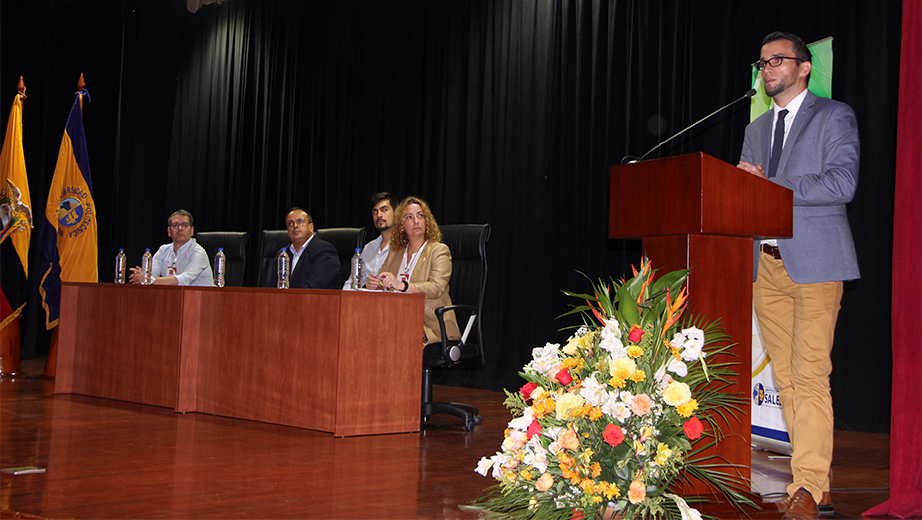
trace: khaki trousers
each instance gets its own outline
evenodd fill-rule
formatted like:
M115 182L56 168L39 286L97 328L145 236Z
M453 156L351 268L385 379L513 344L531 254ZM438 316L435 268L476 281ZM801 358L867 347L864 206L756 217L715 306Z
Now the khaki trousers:
M761 252L757 279L753 286L753 301L765 345L772 362L774 379L779 388L780 399L793 450L791 464L793 482L788 488L788 494L793 495L801 486L809 491L817 503L821 500L822 492L829 490L829 472L832 458L834 421L829 379L832 368L831 355L835 326L843 291L843 282L800 284L791 281L782 261Z

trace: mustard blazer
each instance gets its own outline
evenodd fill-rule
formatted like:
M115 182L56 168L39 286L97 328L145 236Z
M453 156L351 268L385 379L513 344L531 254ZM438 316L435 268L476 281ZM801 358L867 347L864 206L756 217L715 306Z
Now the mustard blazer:
M426 344L441 341L440 332L435 312L436 308L452 304L449 292L449 282L452 271L452 263L451 252L446 244L429 240L425 246L409 280L425 297L424 331L427 339ZM399 276L401 262L406 253L406 248L396 250L392 249L378 273L388 272ZM446 324L446 329L450 339L460 339L460 333L454 312L447 312L444 316Z

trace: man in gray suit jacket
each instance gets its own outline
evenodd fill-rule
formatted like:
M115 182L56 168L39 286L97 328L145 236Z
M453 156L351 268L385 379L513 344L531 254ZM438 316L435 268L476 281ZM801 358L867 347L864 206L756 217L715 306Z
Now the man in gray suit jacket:
M829 476L833 439L833 415L829 381L834 330L842 295L843 281L859 278L857 259L844 205L854 198L858 178L859 142L856 118L849 105L815 96L806 89L812 65L810 51L798 36L776 32L765 37L758 66L767 94L773 99L773 109L747 126L739 168L793 190L793 238L755 241L753 300L766 348L770 356L793 451L791 465L794 482L788 487L789 498L781 506L786 520L817 519L820 511L831 512L832 504L829 494Z

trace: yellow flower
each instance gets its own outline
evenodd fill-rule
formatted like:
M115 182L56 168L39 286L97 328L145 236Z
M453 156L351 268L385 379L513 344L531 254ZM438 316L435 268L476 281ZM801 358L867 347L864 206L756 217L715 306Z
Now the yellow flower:
M541 399L547 395L547 391L542 387L538 385L531 393L531 400L536 401Z
M635 370L633 374L631 376L631 380L638 383L644 381L646 376L645 371L641 370Z
M624 378L616 378L614 377L609 380L609 385L613 387L614 388L624 388L626 382Z
M637 358L641 357L644 353L643 349L637 345L632 345L627 348L627 354L632 358Z
M659 443L657 449L657 454L655 458L655 463L661 466L664 465L669 458L672 454L672 451L668 445L664 443Z
M690 417L694 411L698 410L698 402L694 399L690 399L689 401L677 407L676 406L676 410L681 416L686 417Z
M524 479L527 480L531 480L533 477L529 470L528 469L524 469L520 472L520 476Z
M536 418L541 418L554 411L555 411L556 405L553 399L547 398L549 399L542 399L535 402L532 406L533 411Z
M569 340L565 346L561 349L563 353L571 356L576 354L577 350L580 345L581 338L575 337Z
M566 393L558 398L556 406L556 418L559 420L567 420L571 415L571 411L575 411L578 412L584 401L583 397L575 393Z
M613 483L603 481L602 484L604 487L604 494L609 500L622 497L619 488Z
M600 407L594 407L590 410L589 415L589 419L592 421L596 421L602 417L603 413Z
M610 371L612 376L617 379L627 380L636 369L636 363L628 357L621 357L610 361Z
M677 407L686 403L691 399L691 392L689 387L685 382L673 381L666 386L663 395L664 401L671 406Z

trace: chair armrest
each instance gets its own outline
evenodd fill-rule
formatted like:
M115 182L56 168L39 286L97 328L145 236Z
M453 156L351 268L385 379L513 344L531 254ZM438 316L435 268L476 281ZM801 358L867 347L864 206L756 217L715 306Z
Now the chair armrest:
M459 305L451 305L440 307L435 309L435 314L439 323L442 341L442 358L456 363L460 358L461 347L465 344L470 327L477 315L478 311L477 307L469 305L457 304ZM461 309L469 311L471 315L460 340L457 345L452 345L448 337L444 317L444 312L456 310L454 309ZM451 355L454 349L455 354Z

